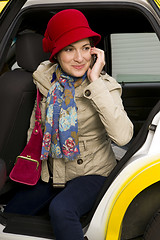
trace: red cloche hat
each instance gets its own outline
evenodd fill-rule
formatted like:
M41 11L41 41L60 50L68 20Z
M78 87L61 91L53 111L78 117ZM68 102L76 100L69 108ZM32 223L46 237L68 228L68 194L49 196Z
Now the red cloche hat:
M85 38L92 37L94 42L94 45L97 45L101 39L101 36L97 33L91 30L91 29L85 16L80 11L73 9L66 9L68 10L63 10L59 12L52 17L48 23L47 28L44 35L43 42L43 48L45 52L51 52L50 61L53 62L53 58L55 54L56 54L65 47L72 43L80 40Z

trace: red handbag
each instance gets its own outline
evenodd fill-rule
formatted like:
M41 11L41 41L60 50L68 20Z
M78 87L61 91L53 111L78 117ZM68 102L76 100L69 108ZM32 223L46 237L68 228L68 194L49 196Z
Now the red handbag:
M22 152L19 156L17 156L15 164L9 176L12 180L21 183L29 185L35 185L38 181L40 177L41 173L41 160L40 160L42 144L43 136L41 126L41 111L39 105L41 99L41 95L38 89L37 90L37 106L35 114L35 126L33 130L29 141L26 146Z

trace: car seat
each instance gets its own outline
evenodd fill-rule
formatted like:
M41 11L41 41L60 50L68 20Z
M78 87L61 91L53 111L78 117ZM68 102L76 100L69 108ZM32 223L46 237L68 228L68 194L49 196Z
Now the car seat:
M27 32L19 35L16 41L16 60L19 67L13 70L6 72L0 76L0 110L1 114L0 123L0 157L4 160L6 165L7 175L8 176L14 164L16 157L23 149L26 143L27 131L29 127L30 119L35 100L36 94L36 88L32 80L32 74L36 69L41 62L48 59L49 55L43 52L42 46L42 42L43 36L39 34L31 32ZM0 195L9 190L13 184L8 178L5 185L1 191L0 190Z
M6 166L4 161L2 160L4 159L0 159L0 191L3 186L5 182L6 178Z

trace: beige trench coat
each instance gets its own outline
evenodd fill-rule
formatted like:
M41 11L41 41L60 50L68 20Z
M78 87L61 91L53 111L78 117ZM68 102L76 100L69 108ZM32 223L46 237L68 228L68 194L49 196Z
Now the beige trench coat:
M41 177L43 181L48 182L50 177L49 170L53 175L53 186L59 187L63 187L66 182L78 176L92 174L96 174L104 176L108 176L111 171L116 165L116 160L111 147L111 141L112 141L119 145L124 145L128 143L132 137L133 131L133 126L126 113L122 104L121 95L121 87L113 78L106 74L100 76L97 80L91 83L86 79L80 86L75 89L75 96L77 108L78 118L79 145L81 154L79 158L73 161L64 162L64 159L51 159L42 162L42 170ZM39 89L43 96L40 106L42 115L42 128L44 129L45 122L46 100L47 93L51 86L52 75L55 70L55 65L47 61L40 64L40 65L33 75L34 82ZM28 140L34 127L36 103L31 118L30 128L28 132Z

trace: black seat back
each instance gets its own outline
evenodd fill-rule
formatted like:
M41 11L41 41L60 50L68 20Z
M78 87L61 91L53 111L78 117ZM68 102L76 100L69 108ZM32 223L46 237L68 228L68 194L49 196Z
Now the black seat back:
M16 157L23 149L26 143L27 131L29 127L30 118L33 108L35 100L36 94L36 88L33 82L32 78L32 74L40 63L41 62L48 59L49 56L43 52L42 46L42 42L43 36L33 33L26 33L21 35L17 38L16 47L16 59L18 64L20 68L7 72L0 76L0 110L1 114L0 121L0 156L6 163L7 174L8 176L14 164Z
M0 161L0 191L3 186L5 182L6 178L6 167L5 163L1 158Z

